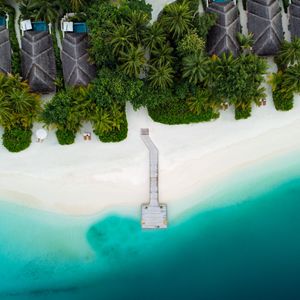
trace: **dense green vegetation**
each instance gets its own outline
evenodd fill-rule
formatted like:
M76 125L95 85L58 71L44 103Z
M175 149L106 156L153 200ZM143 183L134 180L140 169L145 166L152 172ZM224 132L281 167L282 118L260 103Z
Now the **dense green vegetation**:
M5 130L5 131L2 137L4 147L11 152L19 152L23 150L24 150L30 146L31 142L32 133L31 130L26 130L18 128L14 128L12 129Z
M144 1L123 1L117 6L112 5L109 1L101 0L95 0L91 6L87 8L87 14L91 17L88 22L90 30L91 42L90 55L99 68L108 68L121 75L126 75L134 81L139 82L139 97L131 98L124 94L124 99L131 102L135 109L143 106L147 108L150 116L156 121L168 124L178 124L213 120L219 116L219 110L225 101L236 106L236 119L249 117L251 113L251 106L253 102L257 104L264 96L264 89L260 87L267 69L264 61L251 53L247 47L251 41L251 37L241 38L241 50L247 49L241 57L234 58L230 55L211 59L204 50L208 31L215 23L216 19L215 15L206 14L199 16L198 11L199 1L192 1L180 0L166 6L159 16L158 20L150 25L150 16L148 8ZM139 6L130 4L140 2Z
M41 105L39 96L30 92L29 86L17 76L13 76L11 75L7 76L0 73L0 125L4 128L5 132L3 136L3 145L9 150L15 152L23 150L29 146L31 142L31 129L34 121L36 120L41 109Z
M219 57L209 56L206 50L207 34L216 21L216 15L207 13L199 16L198 10L199 0L178 0L166 6L155 21L151 22L151 6L143 0L72 0L68 1L56 0L22 0L21 5L22 17L48 21L58 25L58 20L67 12L74 11L79 13L73 18L87 19L90 41L89 52L91 61L97 66L98 74L94 81L87 87L64 87L60 57L54 30L53 37L58 73L57 83L58 91L51 101L46 104L39 118L49 127L55 127L58 142L63 145L73 144L76 136L85 122L91 122L94 132L102 142L117 142L125 139L127 135L126 103L130 102L135 110L144 106L154 121L166 124L185 124L211 121L218 118L221 110L231 105L234 107L236 120L250 118L253 105L260 105L265 97L265 90L262 84L267 70L266 61L252 53L253 36L238 34L237 38L240 45L240 55L236 57L230 54L224 54ZM296 39L290 43L284 42L281 50L276 59L279 69L277 73L272 75L270 82L273 88L273 96L276 110L290 110L293 106L294 93L300 92L300 41ZM30 92L27 85L17 77L1 77L2 81L16 81L16 88L5 91L5 97L14 97L15 90L24 91L21 99L36 99L37 106L24 108L24 120L29 124L20 124L20 120L13 120L14 126L8 126L6 104L0 102L0 123L5 129L6 147L12 150L21 148L26 146L33 121L40 110L39 98ZM16 107L12 106L10 112L15 113ZM14 74L18 67L13 66ZM11 141L17 141L13 147ZM17 65L17 55L15 59Z
M81 127L83 123L88 120L93 109L90 101L88 95L88 89L83 88L79 87L80 88L68 88L68 89L59 91L52 99L51 101L46 104L42 113L41 116L42 121L48 126L52 125L56 127L57 131L57 137L60 144L64 145L73 143L75 138L76 133Z
M287 111L292 109L294 100L294 94L300 92L300 39L296 38L290 42L284 41L280 51L275 59L278 66L278 72L271 75L269 82L272 86L274 105L277 110Z
M108 69L103 69L96 80L88 87L67 88L58 92L51 101L46 104L42 116L43 121L47 126L54 125L57 129L57 137L60 144L64 145L73 143L76 135L84 122L91 122L95 133L101 141L108 142L115 142L123 140L127 137L127 123L125 111L126 95L128 100L136 96L134 85L137 83L129 79L113 72Z

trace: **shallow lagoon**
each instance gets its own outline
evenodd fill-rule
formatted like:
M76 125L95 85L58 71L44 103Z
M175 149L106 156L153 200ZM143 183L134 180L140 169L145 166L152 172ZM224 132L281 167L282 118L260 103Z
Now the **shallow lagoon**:
M18 299L22 300L41 299L110 299L206 299L279 299L292 300L300 298L300 164L295 153L288 158L284 157L243 171L247 176L236 175L226 180L226 184L218 186L217 192L208 192L207 197L213 199L211 205L205 206L201 205L184 213L180 218L174 218L171 210L171 223L168 231L144 232L140 230L139 219L112 214L99 218L95 217L71 217L56 215L15 205L7 202L0 202L0 277L0 299ZM195 194L192 198L184 201L197 201ZM235 184L228 184L234 180Z

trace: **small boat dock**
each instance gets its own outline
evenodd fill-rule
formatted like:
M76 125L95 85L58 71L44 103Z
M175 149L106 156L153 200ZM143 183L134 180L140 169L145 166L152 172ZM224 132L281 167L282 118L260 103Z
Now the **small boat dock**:
M159 171L158 167L159 155L158 149L152 141L149 135L149 129L147 128L145 129L141 129L141 137L149 152L150 172L150 199L149 203L142 205L142 209L141 224L143 229L156 229L167 228L167 204L159 204L159 195L158 191L159 177Z

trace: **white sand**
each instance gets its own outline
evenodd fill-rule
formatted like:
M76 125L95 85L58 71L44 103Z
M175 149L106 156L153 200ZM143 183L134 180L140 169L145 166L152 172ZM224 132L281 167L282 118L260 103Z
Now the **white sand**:
M57 142L53 131L51 131L47 140L42 143L33 142L29 149L17 154L10 153L0 145L0 199L16 202L39 209L68 214L79 215L97 214L113 207L133 207L138 211L140 204L148 201L148 153L139 136L140 127L150 127L150 133L160 152L160 199L169 205L197 191L205 192L206 188L213 182L220 180L247 165L296 149L300 149L300 109L299 96L295 100L295 108L290 112L276 112L269 96L267 106L260 108L254 107L252 116L249 120L235 121L232 109L222 113L220 119L213 122L189 125L171 126L154 123L143 109L135 113L128 105L129 134L127 140L118 144L101 144L94 135L91 142L83 141L82 135L78 135L76 143L70 146L60 146ZM153 0L155 15L162 5ZM83 131L92 129L87 124ZM41 127L37 124L35 129Z
M81 215L98 213L107 208L132 205L138 209L141 203L148 200L148 153L139 136L140 127L149 127L152 138L160 150L160 196L162 201L170 204L200 189L204 193L207 185L247 165L263 159L271 158L278 154L300 148L300 104L298 98L294 110L290 112L276 112L270 100L266 107L254 108L252 118L241 121L235 121L233 111L229 110L222 113L221 118L213 122L191 125L168 126L152 122L144 110L134 112L128 106L129 134L127 140L118 144L105 144L98 142L94 135L92 142L85 142L79 134L74 145L68 146L59 146L53 132L50 132L49 138L41 144L34 141L29 149L17 154L10 153L1 146L0 165L0 198L14 201L37 208L68 214Z
M146 0L146 3L148 3L152 5L152 19L155 20L156 20L159 13L164 6L171 3L175 1L176 0Z

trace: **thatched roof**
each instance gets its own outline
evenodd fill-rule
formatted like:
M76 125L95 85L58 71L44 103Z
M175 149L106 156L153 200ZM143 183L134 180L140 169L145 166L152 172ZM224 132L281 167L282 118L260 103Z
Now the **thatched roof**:
M290 30L292 38L300 38L300 0L292 0L292 2L290 6L289 7L289 18L290 22L289 27L290 25Z
M212 27L208 35L207 45L207 49L210 55L214 54L218 55L218 56L224 52L227 53L231 53L236 56L239 51L239 45L236 38L237 34L241 29L239 17L239 13L238 8L234 4L232 0L228 2L222 3L212 2L207 9L207 12L214 13L218 15L218 19L216 25Z
M66 85L77 86L81 85L85 86L89 84L91 80L93 80L96 74L96 70L95 66L89 63L88 58L88 54L87 50L88 46L88 38L87 34L81 33L66 33L62 43L63 49L61 55L62 62L63 66L63 72Z
M254 42L253 49L256 54L264 56L273 55L277 53L280 48L281 43L284 38L283 33L282 22L281 9L278 0L247 0L248 20L248 31L254 33Z
M11 47L9 39L9 33L5 26L0 26L0 72L5 73L11 73Z
M47 32L42 32L26 31L22 39L22 73L24 79L28 80L30 86L32 90L37 92L44 93L54 92L56 90L54 82L56 75L56 70L55 59L52 40L50 34Z

